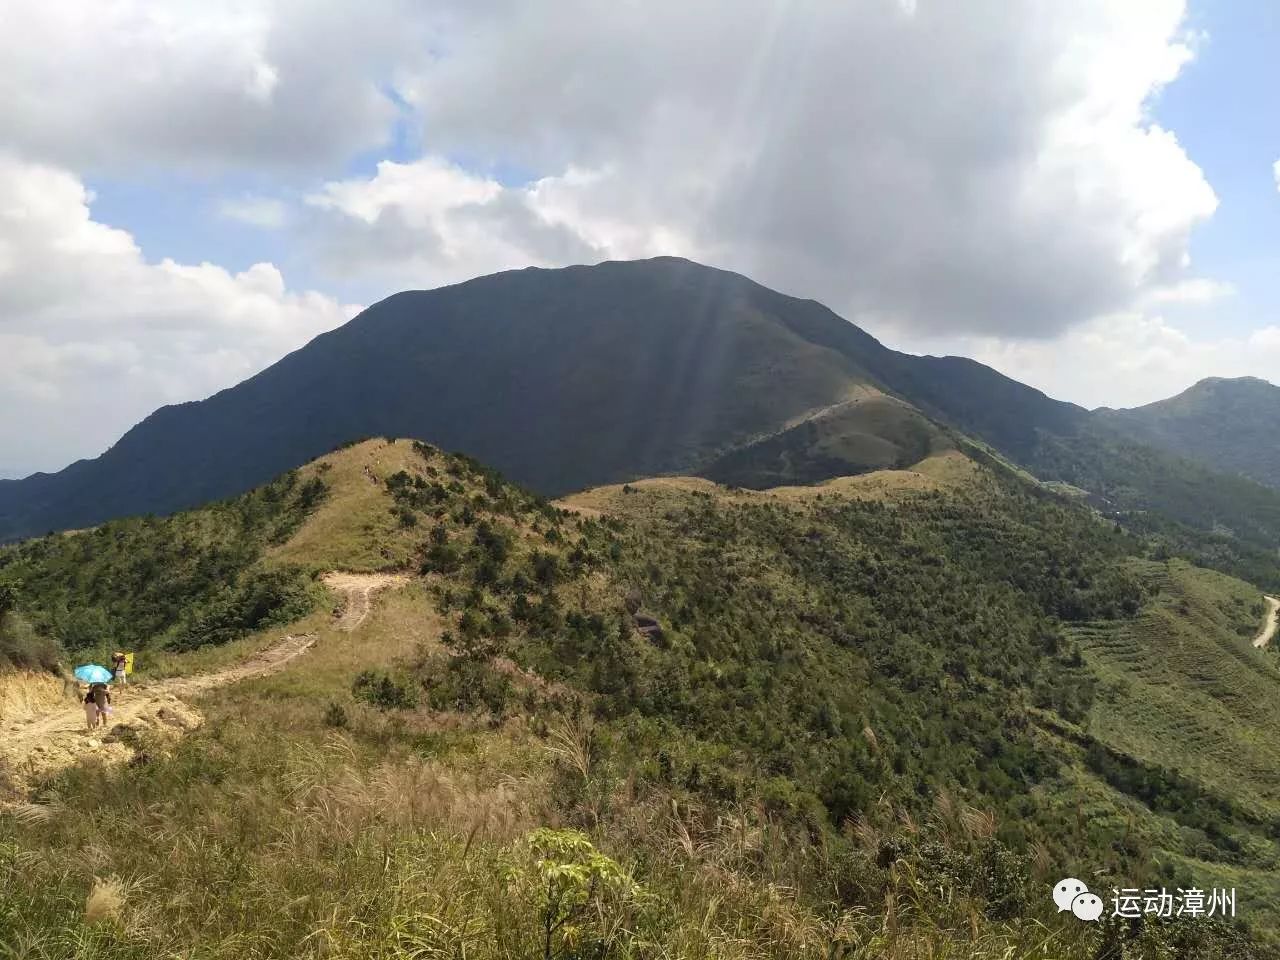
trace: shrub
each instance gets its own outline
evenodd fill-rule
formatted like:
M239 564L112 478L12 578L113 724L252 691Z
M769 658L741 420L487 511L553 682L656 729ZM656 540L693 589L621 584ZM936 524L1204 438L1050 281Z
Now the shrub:
M11 610L0 614L0 666L6 665L31 669L40 668L52 670L56 667L60 651L56 642L50 638L37 633L26 618L16 611Z
M354 681L352 691L355 697L381 709L409 709L417 706L418 700L416 692L411 684L398 681L387 675L371 671L363 671Z
M507 879L515 895L533 906L540 921L540 952L543 958L632 955L634 923L624 922L647 900L644 889L615 860L597 851L586 835L577 831L542 828L528 835L519 858L508 868Z
M324 713L323 721L326 726L341 729L345 728L349 725L349 720L345 709L342 705L335 702L330 702Z

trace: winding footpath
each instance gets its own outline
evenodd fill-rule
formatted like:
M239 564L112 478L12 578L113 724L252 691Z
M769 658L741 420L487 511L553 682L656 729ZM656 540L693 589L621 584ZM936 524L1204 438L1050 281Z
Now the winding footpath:
M150 731L176 737L201 725L203 717L182 699L253 677L276 673L312 648L318 638L314 633L285 636L256 654L229 667L202 674L128 684L115 695L109 727L86 731L83 708L77 700L58 698L45 710L0 720L0 801L5 793L22 795L41 777L91 755L112 763L133 758L137 734ZM405 583L408 577L392 574L359 574L336 572L324 575L323 582L345 598L334 625L343 633L359 629L369 614L374 592Z
M1264 596L1267 606L1267 613L1264 627L1253 642L1253 646L1260 649L1266 647L1276 633L1280 611L1280 599L1270 596Z
M343 608L336 622L336 626L345 632L350 632L361 626L370 612L372 595L380 590L405 584L409 579L406 575L385 573L365 574L336 571L325 574L321 579L324 584L345 596Z

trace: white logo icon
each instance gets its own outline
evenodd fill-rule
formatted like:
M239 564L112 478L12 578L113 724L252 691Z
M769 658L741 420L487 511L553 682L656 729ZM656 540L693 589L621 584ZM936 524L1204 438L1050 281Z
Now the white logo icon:
M1094 921L1100 917L1103 911L1103 903L1100 897L1091 893L1085 892L1078 895L1073 899L1071 906L1072 913L1081 920Z
M1072 901L1080 894L1088 893L1088 887L1081 881L1074 878L1066 878L1059 882L1053 889L1053 899L1060 912L1070 911L1072 907Z
M1071 911L1079 920L1094 921L1100 917L1103 911L1103 903L1100 897L1089 892L1087 887L1081 880L1067 877L1054 886L1052 893L1053 899L1060 912Z

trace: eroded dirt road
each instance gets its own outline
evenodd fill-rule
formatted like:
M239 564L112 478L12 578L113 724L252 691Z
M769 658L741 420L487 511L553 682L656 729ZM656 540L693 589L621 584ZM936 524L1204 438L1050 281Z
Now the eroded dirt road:
M335 625L343 631L350 632L362 625L371 608L371 598L377 591L407 583L409 578L403 574L380 573L366 574L335 571L324 575L321 579L330 588L345 595L344 604Z
M275 673L303 654L316 642L316 634L287 635L255 655L225 669L185 677L132 683L114 693L113 713L107 726L88 731L82 706L73 694L74 686L68 683L61 698L51 691L56 682L43 677L43 701L27 705L19 714L0 719L0 795L22 796L39 777L72 764L83 757L94 756L111 762L132 759L139 737L177 737L203 723L200 714L184 702L186 698L248 678ZM377 591L406 583L409 577L397 574L359 574L336 572L324 575L322 582L345 597L334 625L345 633L358 629L369 615L373 596Z
M314 634L287 636L251 658L227 669L199 675L131 684L113 693L112 715L107 726L87 731L83 707L74 696L68 695L50 710L35 716L13 718L0 725L0 769L12 789L23 790L39 775L70 765L83 756L97 755L107 760L124 760L133 756L138 738L151 733L176 737L201 725L202 717L180 699L250 677L268 674L280 669L309 649L316 639Z
M1265 648L1275 635L1280 617L1280 599L1270 596L1263 596L1268 608L1263 628L1253 642L1254 648Z

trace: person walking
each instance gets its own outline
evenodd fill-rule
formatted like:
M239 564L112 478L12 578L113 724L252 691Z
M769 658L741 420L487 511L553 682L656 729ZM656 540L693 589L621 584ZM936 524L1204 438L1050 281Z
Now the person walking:
M89 688L84 697L82 702L85 714L87 729L91 731L97 726L98 720L98 708L92 687Z
M111 698L108 686L104 683L95 683L91 689L91 695L97 711L96 725L104 727L111 712Z
M128 659L125 653L117 651L112 656L112 667L114 679L117 684L124 685L127 683L127 671Z

